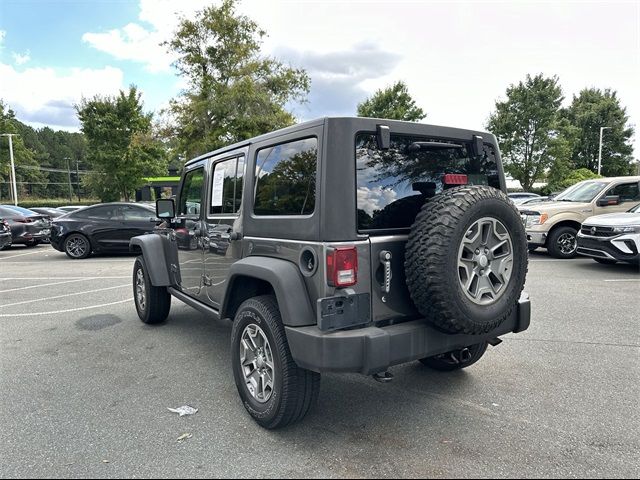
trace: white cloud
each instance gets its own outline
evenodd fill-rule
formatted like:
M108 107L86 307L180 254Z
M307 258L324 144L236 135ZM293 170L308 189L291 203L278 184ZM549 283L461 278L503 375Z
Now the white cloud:
M24 54L16 53L17 52L12 52L12 56L16 65L20 66L30 61L31 59L29 50L27 50Z
M38 125L45 124L55 128L77 128L79 124L73 105L78 103L84 97L91 97L97 95L109 95L116 94L123 86L123 72L119 69L107 66L101 69L84 69L76 68L63 72L58 71L52 68L28 68L23 71L18 71L11 65L0 63L0 77L2 81L2 99L14 110L21 121Z
M204 0L183 0L179 3L172 0L140 0L140 8L139 19L151 27L136 23L129 23L122 27L103 32L87 32L82 36L82 40L97 49L111 55L120 60L128 60L143 64L147 70L152 73L167 72L175 58L162 43L171 39L173 33L176 29L181 16L190 16L212 2Z

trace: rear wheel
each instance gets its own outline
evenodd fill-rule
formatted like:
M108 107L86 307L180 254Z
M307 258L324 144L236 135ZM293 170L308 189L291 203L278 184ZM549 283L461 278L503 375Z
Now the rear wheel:
M577 254L577 231L575 228L568 226L563 226L553 229L549 235L547 242L547 248L551 256L560 259L567 259L574 258Z
M171 296L165 287L157 287L152 285L147 270L145 262L143 257L138 257L135 262L133 273L133 287L134 299L138 315L142 322L149 324L155 324L163 322L167 319L171 305Z
M277 303L272 295L264 295L247 300L239 308L234 321L231 338L232 366L236 385L240 396L247 411L260 426L269 429L281 428L301 420L316 403L320 387L320 374L298 367L291 356Z
M90 256L91 252L91 245L89 239L85 236L81 234L71 234L64 240L64 250L67 256L72 259L84 259Z
M449 352L432 357L425 358L420 360L422 364L432 369L442 371L452 371L469 367L481 359L486 351L488 346L487 342L483 342L463 349Z

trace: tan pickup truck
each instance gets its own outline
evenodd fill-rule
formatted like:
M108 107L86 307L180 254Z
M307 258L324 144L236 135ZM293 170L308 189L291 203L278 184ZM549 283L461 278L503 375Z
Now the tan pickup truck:
M577 253L577 234L582 224L588 217L608 213L624 212L640 203L640 176L604 178L584 181L573 186L563 192L551 201L528 206L524 205L519 207L524 225L526 229L529 251L532 251L539 247L546 247L551 256L558 258L574 258Z

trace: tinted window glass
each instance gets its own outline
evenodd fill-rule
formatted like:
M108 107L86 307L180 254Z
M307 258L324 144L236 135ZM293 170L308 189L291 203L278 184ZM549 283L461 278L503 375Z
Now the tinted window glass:
M358 225L360 230L381 230L409 228L412 224L425 199L441 192L444 187L442 179L445 174L467 174L469 184L491 186L500 189L500 178L494 149L491 145L485 144L482 154L477 156L472 154L471 145L460 142L448 142L438 139L401 135L391 135L390 150L380 150L377 145L376 136L372 134L359 134L356 139ZM450 143L452 148L417 147L413 142L427 142Z
M224 161L215 165L212 181L212 190L210 214L234 214L239 212L241 200L244 169L244 157L240 157Z
M82 217L94 219L111 220L116 220L120 218L119 206L115 205L106 205L97 207L89 208L82 211Z
M255 170L256 184L256 191L254 211L257 215L308 215L314 212L315 207L317 152L317 138L309 138L262 149L258 151Z
M200 215L202 199L202 195L204 184L204 169L198 169L188 172L185 176L183 186L180 195L180 199L178 211L178 215Z
M638 187L638 183L627 183L618 185L609 190L606 194L607 196L611 195L615 195L620 196L620 202L631 201L640 201L640 191Z
M126 206L122 207L123 220L132 221L148 221L152 218L155 218L155 214L152 210L141 207L131 206Z

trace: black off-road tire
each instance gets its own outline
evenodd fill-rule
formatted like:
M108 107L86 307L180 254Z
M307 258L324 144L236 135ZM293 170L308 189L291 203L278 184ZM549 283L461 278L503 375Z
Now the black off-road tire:
M503 323L516 306L524 285L528 266L527 243L526 234L518 210L502 191L486 186L464 186L448 190L425 202L412 227L406 247L405 266L407 285L414 303L423 316L438 329L447 333L483 334L491 331ZM460 284L458 265L459 248L463 238L476 221L485 217L491 217L500 221L511 237L513 260L511 276L502 293L493 304L479 305L469 299Z
M420 360L422 364L432 369L440 371L453 371L469 367L479 361L485 353L488 346L487 341L467 347L470 353L470 357L464 361L459 358L459 352L450 352L432 357L425 358Z
M578 232L575 228L568 226L560 226L553 229L548 236L547 241L547 248L550 255L555 258L562 259L571 259L577 257L577 236ZM571 253L563 252L560 242L561 238L566 235L572 236L575 244L575 247Z
M134 301L138 315L141 321L146 324L156 324L164 322L167 318L169 314L171 306L171 296L166 287L157 287L152 285L143 256L138 256L134 264L133 275L133 287ZM139 285L137 282L141 279L144 285L139 286L143 289L144 297L144 302L142 302L138 291ZM138 276L140 271L140 277Z
M247 411L259 425L267 429L275 429L282 428L301 420L316 403L319 395L321 375L299 367L294 361L290 352L276 299L271 294L252 298L242 303L236 314L232 330L231 343L232 366L236 385L243 404ZM275 368L273 393L266 403L260 403L251 394L245 382L240 359L240 345L243 333L248 325L258 325L265 334L272 350Z

